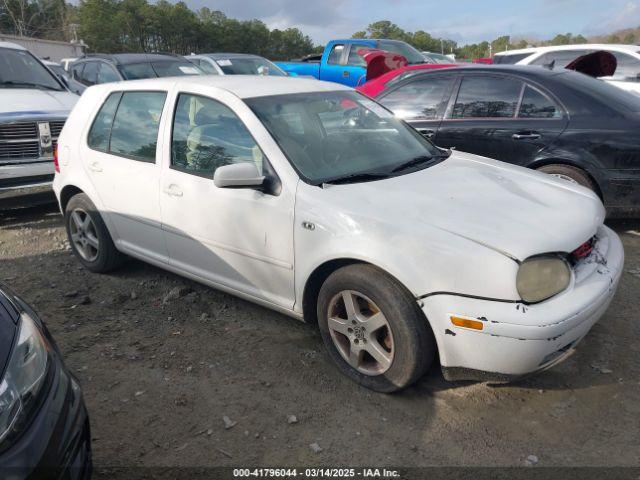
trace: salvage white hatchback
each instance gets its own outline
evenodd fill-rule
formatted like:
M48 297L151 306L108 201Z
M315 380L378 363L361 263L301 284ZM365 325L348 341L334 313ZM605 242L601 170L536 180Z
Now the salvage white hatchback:
M87 89L67 121L58 144L58 170L54 184L73 250L81 263L94 272L110 271L121 263L123 253L301 319L317 323L329 353L344 374L373 390L391 392L417 381L438 355L446 378L507 381L548 367L566 357L605 311L617 287L623 262L623 249L618 236L603 224L605 212L597 196L585 188L536 172L476 156L438 149L375 102L341 85L304 79L235 76L170 78L101 85Z

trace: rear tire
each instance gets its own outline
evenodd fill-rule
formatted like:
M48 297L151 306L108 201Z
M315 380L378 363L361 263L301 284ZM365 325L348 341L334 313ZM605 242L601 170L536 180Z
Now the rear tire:
M319 329L328 352L338 367L346 376L365 387L380 392L389 393L403 389L417 381L427 370L434 360L436 349L432 332L415 299L399 282L383 271L371 265L357 264L340 268L331 274L322 286L319 294L317 308Z
M573 166L562 164L550 164L539 168L538 170L573 183L576 183L589 189L597 193L596 185L585 171L579 168Z
M82 193L72 197L67 204L65 211L65 226L72 251L83 266L94 273L105 273L113 270L122 265L125 259L124 255L117 250L107 228L96 207L86 194Z

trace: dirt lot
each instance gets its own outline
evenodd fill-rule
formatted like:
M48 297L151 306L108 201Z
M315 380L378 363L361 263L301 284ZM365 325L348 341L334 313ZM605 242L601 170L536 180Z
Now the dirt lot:
M94 462L98 470L106 466L257 466L351 465L370 466L483 465L522 466L530 454L538 457L537 466L583 465L604 466L640 466L640 237L638 224L614 225L624 241L627 259L620 289L610 308L572 357L557 367L518 384L498 387L482 384L445 382L436 367L415 387L396 395L374 394L349 381L332 366L315 328L136 261L110 276L92 274L80 268L67 246L61 218L54 208L39 208L0 215L0 277L41 313L58 342L68 365L81 379L93 429ZM174 287L185 287L175 299L167 296ZM309 446L316 442L323 451L316 453ZM297 422L289 423L289 415L297 416Z

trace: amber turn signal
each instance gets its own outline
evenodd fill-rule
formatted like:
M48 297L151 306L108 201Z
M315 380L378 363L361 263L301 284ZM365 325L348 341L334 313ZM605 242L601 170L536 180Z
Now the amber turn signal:
M483 324L481 321L464 318L452 316L450 318L453 325L460 327L478 330L483 330Z

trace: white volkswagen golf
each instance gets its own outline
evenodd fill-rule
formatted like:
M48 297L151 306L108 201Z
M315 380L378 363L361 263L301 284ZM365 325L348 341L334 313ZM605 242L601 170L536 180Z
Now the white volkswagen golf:
M439 149L373 101L339 84L297 78L232 76L154 79L90 87L82 96L59 137L55 188L73 251L84 266L97 273L117 268L125 254L317 325L330 355L343 373L368 388L389 393L412 384L438 358L446 378L506 381L549 367L566 357L607 309L616 289L624 260L619 236L602 224L606 213L598 197L585 188L530 170L471 155Z

